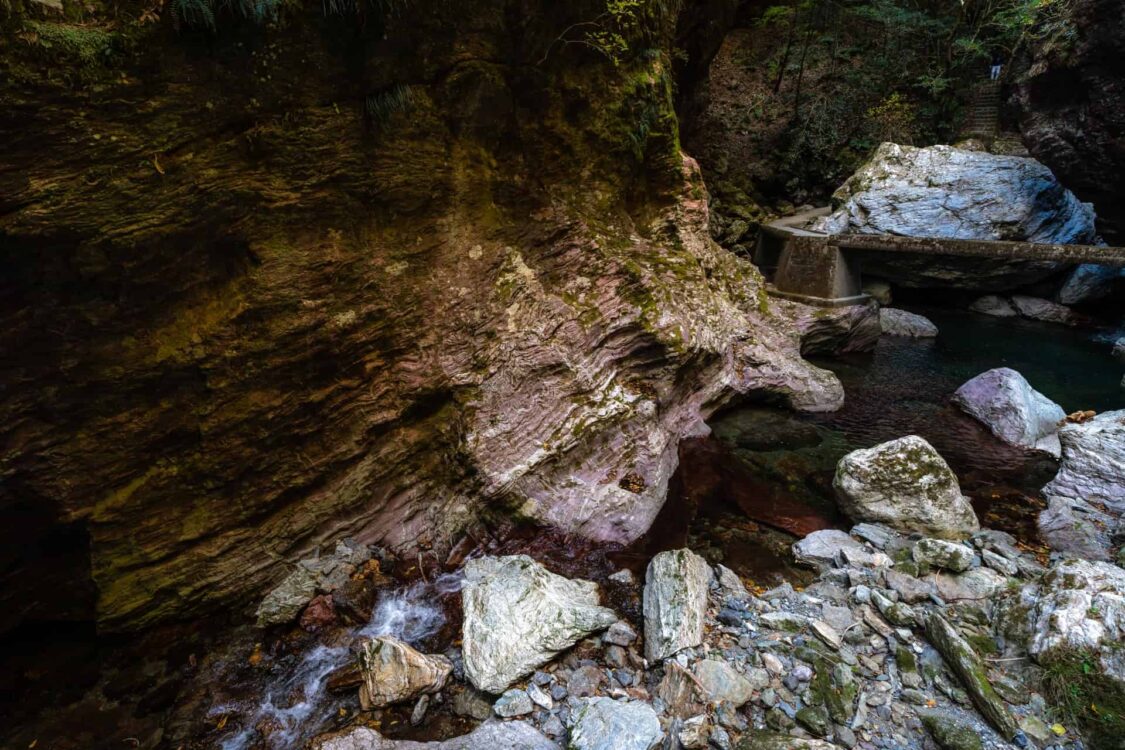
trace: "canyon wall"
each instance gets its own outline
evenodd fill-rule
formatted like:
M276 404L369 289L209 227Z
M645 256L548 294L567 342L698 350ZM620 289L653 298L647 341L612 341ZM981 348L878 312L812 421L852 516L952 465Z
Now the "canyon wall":
M1082 199L1093 203L1099 218L1099 228L1108 243L1118 245L1125 243L1125 209L1121 200L1125 192L1125 13L1120 0L1077 0L1046 36L1034 44L1029 68L1015 87L1014 99L1024 140L1033 156L1049 166L1059 179Z
M719 249L710 239L707 192L695 163L680 152L670 65L677 4L655 4L627 30L629 52L608 58L574 35L575 24L603 18L599 2L433 0L325 14L320 2L285 7L264 22L218 14L215 25L129 1L97 10L15 3L0 25L0 127L7 136L0 157L0 447L2 629L28 619L95 618L103 630L130 629L226 607L245 608L296 559L340 536L440 555L477 519L496 514L547 523L600 540L626 543L645 531L662 504L680 438L705 431L704 417L735 397L772 400L800 409L833 409L843 398L836 378L802 362L790 323L770 305L755 268Z

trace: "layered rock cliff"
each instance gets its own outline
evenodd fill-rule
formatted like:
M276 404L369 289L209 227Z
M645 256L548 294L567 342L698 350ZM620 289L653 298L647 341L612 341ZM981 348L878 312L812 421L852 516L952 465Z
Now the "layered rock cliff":
M320 3L286 7L265 23L218 14L214 26L128 2L103 11L16 5L2 23L0 128L7 134L0 165L0 312L0 509L18 522L2 524L5 627L24 618L95 617L103 629L128 629L233 603L283 576L289 563L342 535L403 549L441 551L482 513L515 514L601 540L628 541L643 533L660 508L681 437L701 433L705 416L735 397L770 399L801 409L833 408L843 397L836 378L799 360L797 334L771 309L755 269L716 247L709 237L707 195L697 168L679 149L669 54L676 21L674 4L656 4L625 31L630 50L613 60L573 39L575 23L607 23L602 2L431 0L325 14ZM43 561L54 559L60 580L78 581L80 591L45 585Z
M1120 196L1125 193L1125 59L1121 56L1125 45L1125 17L1119 0L1079 0L1064 7L1068 10L1033 48L1030 67L1016 87L1015 96L1023 138L1033 156L1049 166L1064 184L1082 199L1094 203L1103 237L1112 245L1125 243L1125 214Z

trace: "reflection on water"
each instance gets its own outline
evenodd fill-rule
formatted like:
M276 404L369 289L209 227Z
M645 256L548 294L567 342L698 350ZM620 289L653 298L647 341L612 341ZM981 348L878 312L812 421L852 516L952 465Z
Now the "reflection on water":
M999 319L959 312L925 310L942 332L935 341L883 337L874 353L849 355L816 363L837 373L846 389L845 407L836 413L798 416L758 406L735 409L712 419L714 437L708 450L723 452L724 472L745 477L715 493L700 482L699 451L681 456L685 463L681 475L697 477L669 497L687 498L698 506L701 493L739 508L752 519L781 530L807 533L786 526L786 517L794 515L793 504L803 505L812 513L832 520L834 505L831 483L837 461L848 452L911 434L925 437L949 462L985 524L1009 531L1030 542L1035 538L1034 517L1043 504L1038 492L1058 468L1054 458L1002 444L983 426L948 403L951 396L962 383L986 370L1008 366L1022 373L1034 387L1062 405L1065 410L1120 408L1125 402L1120 384L1122 367L1110 355L1112 335L1025 320ZM778 506L786 508L779 519L769 517ZM789 505L777 506L777 498L782 496ZM715 529L703 533L704 539L715 536Z

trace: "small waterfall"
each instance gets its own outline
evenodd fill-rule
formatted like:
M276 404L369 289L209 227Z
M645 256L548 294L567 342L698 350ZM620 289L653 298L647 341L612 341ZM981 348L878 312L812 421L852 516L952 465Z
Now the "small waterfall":
M245 750L257 736L259 726L270 727L265 746L278 750L299 746L307 738L306 733L319 729L335 710L324 689L328 677L352 658L348 648L321 645L306 653L299 665L291 672L273 681L253 714L248 716L243 728L222 741L221 750ZM438 633L446 621L439 599L460 590L463 580L460 572L442 574L431 582L422 581L381 594L367 623L353 631L352 637L393 636L414 645ZM236 712L233 706L222 705L211 708L210 717Z

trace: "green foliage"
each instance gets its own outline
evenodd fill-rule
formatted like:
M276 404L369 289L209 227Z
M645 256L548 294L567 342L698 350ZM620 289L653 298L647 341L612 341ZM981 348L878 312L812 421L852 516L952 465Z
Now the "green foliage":
M1115 743L1125 736L1125 691L1111 679L1102 674L1097 654L1075 652L1064 656L1056 656L1045 668L1042 691L1054 713L1054 718L1063 723L1080 727L1088 736L1092 747L1118 747Z
M917 127L917 108L898 93L894 92L879 104L868 109L866 113L869 130L879 142L890 141L902 144L912 145Z
M113 34L100 29L77 25L31 21L26 21L26 27L34 34L33 43L43 50L59 57L66 58L85 66L103 65L109 63L118 52L117 37Z
M215 15L209 0L169 0L167 6L175 24L179 28L215 28Z
M566 46L576 45L593 50L618 65L632 58L636 49L652 48L656 32L674 22L682 5L682 0L605 0L605 10L594 18L572 24L550 44L541 62L545 62L556 45Z
M371 124L378 130L384 130L396 114L408 111L412 107L414 100L414 93L409 85L396 84L388 88L373 93L367 96L365 102L365 114Z

